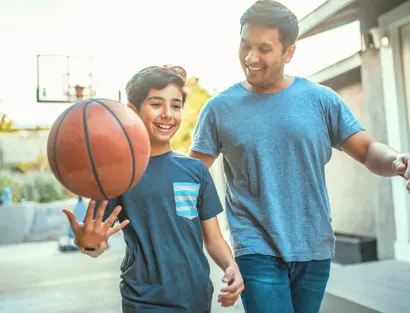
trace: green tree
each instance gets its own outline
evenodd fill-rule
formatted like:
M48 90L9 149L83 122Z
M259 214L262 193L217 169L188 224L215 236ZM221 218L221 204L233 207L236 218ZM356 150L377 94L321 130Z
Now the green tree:
M13 131L12 125L12 121L8 120L7 116L8 115L0 111L0 131L4 132L8 132Z
M196 125L200 111L206 102L212 95L204 88L200 86L198 78L192 78L188 80L187 87L188 96L184 106L184 113L182 122L180 128L176 134L173 138L171 143L174 150L179 152L183 154L188 154L189 150L192 140L192 133Z

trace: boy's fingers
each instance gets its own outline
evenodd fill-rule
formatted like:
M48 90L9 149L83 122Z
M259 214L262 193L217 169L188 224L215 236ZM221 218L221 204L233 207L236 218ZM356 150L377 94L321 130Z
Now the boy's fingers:
M101 201L97 209L97 211L95 219L96 224L99 225L101 224L103 219L104 213L108 203L108 201L104 200L105 201Z
M129 224L129 220L126 220L124 221L120 224L116 226L111 228L108 233L109 237L110 236L116 233L121 230Z
M218 298L222 300L223 299L228 300L232 299L236 299L240 294L241 292L242 291L238 289L233 292L229 293L223 293L218 296Z
M218 300L219 304L220 302L222 306L229 306L233 305L236 301L238 297L238 296L233 295L228 297L228 296L221 295Z
M112 213L110 215L106 220L104 223L104 229L107 231L111 228L116 221L121 210L122 209L121 206L116 206Z
M85 218L85 224L89 224L93 221L94 213L95 204L95 200L91 200L89 203Z
M230 306L234 304L237 300L238 299L241 292L241 290L237 290L237 291L232 293L226 294L220 294L218 297L218 302L219 302L224 306Z
M240 284L238 283L233 283L233 284L227 287L221 289L221 292L226 293L230 293L234 292L238 289L240 288Z
M77 220L75 216L71 211L67 209L62 209L63 213L67 216L68 219L72 229L78 228L80 225Z

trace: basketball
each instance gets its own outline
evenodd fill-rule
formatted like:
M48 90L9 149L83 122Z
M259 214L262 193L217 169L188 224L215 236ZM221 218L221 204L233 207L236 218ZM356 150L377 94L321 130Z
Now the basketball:
M121 195L134 186L141 178L148 164L150 155L150 142L145 126L137 114L125 105L116 101L105 99L88 99L77 102L71 106L59 116L53 125L48 138L47 150L50 167L57 180L67 189L77 195L87 198L98 200L109 199Z

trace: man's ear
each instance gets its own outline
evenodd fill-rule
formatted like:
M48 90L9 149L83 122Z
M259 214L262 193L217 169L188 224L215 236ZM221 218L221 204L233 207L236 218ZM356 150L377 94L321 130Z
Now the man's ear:
M289 64L294 55L296 49L296 45L294 44L295 45L290 45L286 50L284 56L284 62L285 64Z

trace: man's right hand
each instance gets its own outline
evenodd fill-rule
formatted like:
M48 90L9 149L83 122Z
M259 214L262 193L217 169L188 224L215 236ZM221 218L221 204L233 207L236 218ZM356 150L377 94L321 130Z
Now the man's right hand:
M107 242L109 237L116 233L129 224L129 220L125 220L120 224L116 226L112 226L116 221L121 210L120 206L116 207L108 218L103 223L103 217L108 201L102 201L98 207L96 215L94 220L95 201L91 200L89 204L85 218L84 224L79 222L71 211L63 208L63 211L67 216L76 239L79 246L86 248L97 249L102 242Z

